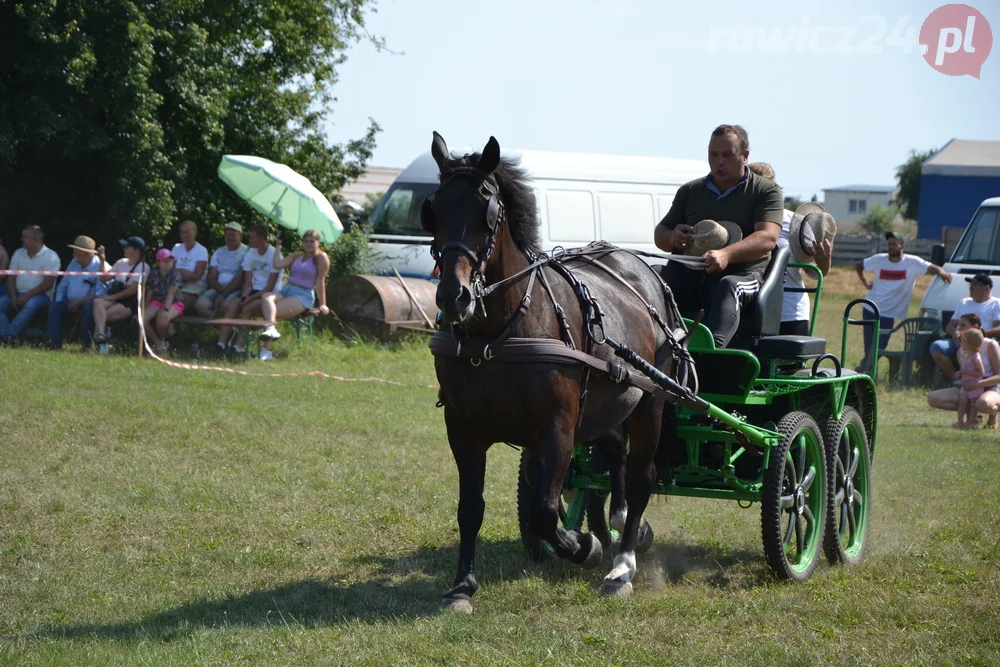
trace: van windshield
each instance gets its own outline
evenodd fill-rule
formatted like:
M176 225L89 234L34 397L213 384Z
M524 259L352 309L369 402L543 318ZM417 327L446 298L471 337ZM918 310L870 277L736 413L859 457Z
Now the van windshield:
M421 227L420 212L422 202L438 185L431 183L394 183L379 202L369 221L373 228L371 233L412 236L432 236Z
M1000 208L980 208L960 242L952 258L952 262L994 265L1000 265L1000 230L997 225L1000 220Z

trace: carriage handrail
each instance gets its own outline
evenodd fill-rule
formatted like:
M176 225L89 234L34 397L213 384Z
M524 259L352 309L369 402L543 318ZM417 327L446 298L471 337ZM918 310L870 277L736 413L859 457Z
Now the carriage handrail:
M880 312L878 306L873 302L866 298L858 298L849 302L845 308L843 319L842 343L841 352L841 360L846 359L847 337L848 325L874 326L873 350L879 350L880 334ZM850 319L850 312L855 305L862 304L872 310L874 316L874 320L860 319ZM871 375L873 382L877 375L878 354L874 354L875 358L870 361Z
M817 282L816 287L784 287L783 291L787 293L799 293L816 294L815 298L811 308L809 331L809 335L813 336L816 322L818 315L823 287L824 277L819 267L814 264L796 263L789 263L787 268L796 268L808 271L815 274Z

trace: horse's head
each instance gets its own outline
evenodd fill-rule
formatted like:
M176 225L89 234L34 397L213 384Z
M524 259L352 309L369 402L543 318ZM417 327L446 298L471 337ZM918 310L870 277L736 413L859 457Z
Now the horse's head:
M496 138L490 137L477 162L471 164L469 158L451 159L445 140L434 131L432 154L441 172L439 188L426 199L421 209L421 220L425 229L434 235L431 251L440 268L440 281L435 298L446 322L459 323L469 319L475 311L476 290L481 289L485 270L494 250L505 216L498 183L492 172L500 165L500 148Z

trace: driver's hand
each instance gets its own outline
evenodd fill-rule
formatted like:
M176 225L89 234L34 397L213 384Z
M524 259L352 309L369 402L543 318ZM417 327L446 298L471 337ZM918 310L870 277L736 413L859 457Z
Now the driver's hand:
M725 249L707 251L703 256L706 266L705 273L719 273L725 271L729 263L729 254Z
M677 250L685 250L689 248L692 241L691 236L696 232L693 226L684 224L680 224L675 227L672 240L674 249Z

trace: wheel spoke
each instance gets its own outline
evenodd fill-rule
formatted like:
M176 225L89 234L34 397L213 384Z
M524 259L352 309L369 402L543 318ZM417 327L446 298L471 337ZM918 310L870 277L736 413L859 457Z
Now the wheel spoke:
M790 450L786 456L785 464L786 476L786 483L790 485L790 488L795 488L798 483L798 476Z
M837 506L839 507L840 517L838 529L838 533L842 535L845 531L846 527L848 514L852 511L849 503L844 503Z
M841 488L836 492L835 499L835 505L838 506L845 502L845 492L843 488Z
M781 496L781 504L780 502L781 509L786 510L792 509L794 506L794 497L790 495L786 496Z
M798 461L796 465L796 472L799 479L805 473L806 437L803 432L796 440Z
M856 519L855 514L853 508L848 507L846 513L850 531L849 537L849 541L853 541L856 534L857 528Z
M783 539L783 543L787 545L791 540L793 531L797 523L798 515L794 512L789 512L788 515L788 526L785 532Z
M853 503L857 505L860 508L863 502L863 498L860 492L856 489L854 489L853 499Z
M815 520L810 508L807 505L803 510L803 515L807 529L811 526L815 526Z
M804 551L804 532L800 525L799 517L796 516L794 527L796 542L797 556L801 557Z
M810 467L808 471L802 480L801 485L803 491L807 492L815 478L816 472L814 467Z
M852 448L848 454L853 455L850 463L848 472L849 476L853 479L857 471L858 466L860 457L860 453L858 452L857 448Z

